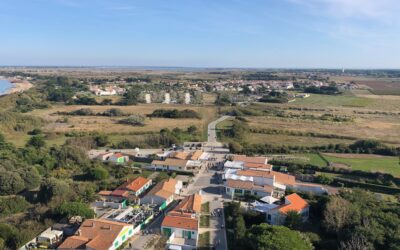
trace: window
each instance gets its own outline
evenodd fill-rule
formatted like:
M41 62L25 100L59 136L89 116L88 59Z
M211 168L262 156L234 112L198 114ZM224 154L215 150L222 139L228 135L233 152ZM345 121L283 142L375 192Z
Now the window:
M272 220L270 219L272 219L270 214L267 215L267 220L270 221Z
M125 241L126 237L124 234L122 237L122 241Z
M130 236L133 232L132 229L129 229L129 232L128 232Z
M115 240L114 247L118 247L119 243L120 242L116 241Z

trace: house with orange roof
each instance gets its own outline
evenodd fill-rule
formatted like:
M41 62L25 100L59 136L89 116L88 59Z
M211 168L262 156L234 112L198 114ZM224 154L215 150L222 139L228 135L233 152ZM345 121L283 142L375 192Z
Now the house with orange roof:
M202 157L205 153L201 150L191 151L192 152L184 151L175 151L170 153L167 157L160 160L153 160L149 168L155 170L167 171L190 172L190 173L199 171L203 165Z
M133 236L133 225L125 223L111 221L107 220L99 219L86 219L81 225L77 231L76 234L65 239L63 243L58 247L59 250L78 249L103 250L112 250L116 249Z
M227 169L256 170L263 170L268 171L272 170L272 165L268 164L268 158L264 157L251 157L243 155L234 155L230 157L230 160L226 161L223 168Z
M174 200L175 196L179 194L182 188L182 182L171 178L171 179L157 183L144 197L140 199L140 203L143 204L156 204L160 206L160 210L164 209Z
M161 231L164 236L168 237L167 244L167 249L180 249L187 250L196 249L198 241L199 222L199 218L201 210L201 206L202 198L199 194L194 194L184 198L175 208L166 215L161 225Z
M302 217L303 221L307 220L309 216L309 205L307 201L306 201L297 194L293 193L285 197L284 203L278 205L269 210L266 214L267 220L267 222L273 225L281 225L285 223L286 216L289 211L293 211L299 213Z
M128 191L131 195L134 195L138 197L140 195L149 188L152 184L152 180L140 176L132 180L126 182L117 188L117 190L124 190Z

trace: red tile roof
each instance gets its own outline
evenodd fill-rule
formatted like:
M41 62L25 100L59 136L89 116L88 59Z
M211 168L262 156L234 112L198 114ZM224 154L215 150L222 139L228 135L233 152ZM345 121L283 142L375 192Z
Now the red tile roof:
M197 194L193 194L184 198L174 209L176 211L193 212L200 213L201 211L201 205L202 199L201 195Z
M162 223L162 227L169 227L186 229L196 231L198 230L198 223L199 223L198 219L194 218L190 218L181 216L177 216L168 214L164 219Z
M130 181L126 182L116 189L125 189L130 190L136 192L139 190L149 182L152 181L143 177L140 176Z
M82 243L86 245L85 249L89 247L96 250L108 250L112 245L114 241L125 226L133 226L129 224L111 221L100 219L86 219L82 224L78 230L78 233L81 235L68 237L59 247L59 249L76 249L78 244ZM86 241L86 243L83 242Z
M279 207L278 208L280 212L285 213L292 211L301 212L301 211L309 206L309 204L297 194L295 193L292 194L285 197L285 199L289 202Z
M149 191L148 195L154 195L167 199L171 196L175 194L175 187L177 183L177 181L173 179L168 179L170 180L164 181L159 183L155 186Z
M112 196L127 197L129 194L129 192L125 190L115 189L117 190L114 190L111 194Z

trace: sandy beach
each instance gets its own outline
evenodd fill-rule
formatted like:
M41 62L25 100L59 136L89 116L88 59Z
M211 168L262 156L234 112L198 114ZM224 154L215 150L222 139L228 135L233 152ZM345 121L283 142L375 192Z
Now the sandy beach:
M11 79L13 80L9 80L13 85L14 86L4 93L4 95L20 92L26 91L27 90L34 86L29 82L25 80L19 81L21 80L17 80Z

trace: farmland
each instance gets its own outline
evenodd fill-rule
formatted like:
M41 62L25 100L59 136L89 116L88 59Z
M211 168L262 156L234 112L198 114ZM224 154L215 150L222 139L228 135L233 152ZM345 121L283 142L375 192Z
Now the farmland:
M360 170L370 172L376 172L389 173L395 176L400 177L400 166L398 157L392 157L376 155L369 155L347 154L341 154L325 153L322 154L325 159L331 163L341 164L348 167L352 170Z

